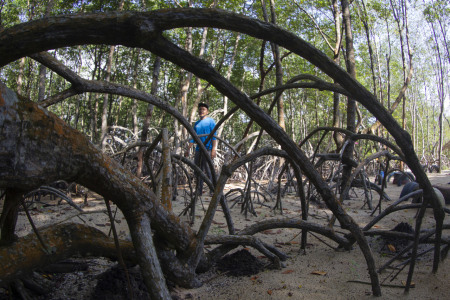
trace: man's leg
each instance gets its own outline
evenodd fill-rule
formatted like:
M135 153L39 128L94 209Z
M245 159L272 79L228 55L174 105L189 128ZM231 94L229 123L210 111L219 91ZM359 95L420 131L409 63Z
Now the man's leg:
M204 156L201 152L202 151L196 151L195 153L194 162L205 174L210 181L212 180L211 170L210 169ZM199 174L196 174L197 184L197 194L200 195L202 194L203 186L203 180ZM211 151L208 151L208 155L211 155Z
M202 169L205 173L207 177L211 182L212 180L211 170L207 162L206 158L203 157L202 160ZM212 151L208 150L208 155L211 156L211 152ZM210 194L213 192L211 189ZM202 182L203 184L203 181Z
M197 195L201 195L202 193L203 180L198 172L195 171L194 174L197 182L197 186L196 191ZM200 151L195 151L194 162L199 168L203 170L203 163L204 159L200 156L202 156Z

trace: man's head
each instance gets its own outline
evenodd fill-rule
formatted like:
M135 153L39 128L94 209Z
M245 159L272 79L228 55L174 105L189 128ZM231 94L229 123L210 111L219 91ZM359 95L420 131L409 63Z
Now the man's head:
M208 115L209 111L209 106L205 103L199 103L198 106L198 112L200 119L202 119L204 118Z

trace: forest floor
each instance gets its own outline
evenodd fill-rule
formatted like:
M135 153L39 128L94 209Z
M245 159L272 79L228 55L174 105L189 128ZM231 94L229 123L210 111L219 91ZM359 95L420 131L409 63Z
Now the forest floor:
M178 287L171 287L175 299L352 299L373 298L365 260L358 246L349 251L336 250L336 243L318 235L309 234L306 250L300 250L300 229L275 229L262 232L257 236L267 243L272 244L289 256L284 268L277 270L264 268L256 274L235 276L233 265L240 271L246 267L251 271L258 272L256 266L264 266L270 262L254 249L240 247L233 251L234 255L231 259L245 259L240 261L236 261L220 266L198 276L204 284L198 289L185 289ZM87 270L63 274L55 274L47 276L53 292L37 299L128 299L120 290L124 290L112 274L104 272L117 264L106 259L98 258L89 259L79 258L71 261L81 261L88 264ZM413 278L414 287L406 295L402 287L406 281L409 265L401 270L388 269L379 274L379 278L382 283L382 299L449 299L450 291L450 266L449 259L443 261L437 273L432 273L432 251L417 260ZM86 212L81 215L74 209L65 204L44 207L38 204L30 213L37 227L63 222L77 222L96 227L108 235L110 226L103 199L97 195L89 193L87 205L82 208ZM288 218L300 216L300 203L293 193L288 193L283 199L283 215L271 209L276 202L265 202L255 205L257 216L242 214L240 204L235 205L232 209L236 229L242 229L256 222L270 218ZM371 213L364 201L363 190L357 190L343 204L344 208L356 221L362 227L372 219ZM388 215L374 227L378 229L392 229L402 221L414 227L416 210L405 210ZM392 249L383 238L369 238L377 268L381 266L392 257L396 249ZM309 220L326 225L333 214L322 203L310 205ZM227 229L222 212L217 211L210 234L225 234ZM450 171L439 174L429 174L430 181L434 184L450 187ZM17 228L18 236L24 236L32 231L24 212L20 212ZM199 226L211 197L203 196L196 209L196 221L194 227ZM116 227L120 238L130 239L125 219L118 211ZM399 198L402 187L389 183L386 191L393 202ZM185 207L185 200L181 194L173 203L174 211L179 214ZM430 209L424 217L423 228L433 228L434 219ZM0 288L0 299L9 299L7 290ZM83 198L73 198L76 203L83 205ZM139 281L139 270L130 270ZM227 189L236 188L240 183L227 185ZM373 194L373 206L378 203L377 195ZM420 251L428 249L432 245L421 245ZM383 210L392 202L382 202ZM339 222L336 222L335 231L340 232ZM444 223L450 224L450 217L446 216ZM402 268L399 261L393 264ZM181 216L186 222L188 217Z

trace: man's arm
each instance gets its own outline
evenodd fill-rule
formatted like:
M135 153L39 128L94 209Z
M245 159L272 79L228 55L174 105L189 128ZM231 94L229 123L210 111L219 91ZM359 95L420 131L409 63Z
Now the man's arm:
M215 138L217 132L215 132L212 138L212 142L211 157L213 160L216 156L217 142L216 136ZM215 121L212 119L211 118L212 122L210 124L210 129L209 133L211 133L216 125Z
M212 144L211 157L213 160L216 156L217 141L215 138L213 141L212 139Z

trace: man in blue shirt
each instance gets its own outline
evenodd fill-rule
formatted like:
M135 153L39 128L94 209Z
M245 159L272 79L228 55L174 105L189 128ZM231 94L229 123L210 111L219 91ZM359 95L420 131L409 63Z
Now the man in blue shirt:
M198 103L198 114L200 118L194 125L194 129L198 135L209 135L212 131L216 124L214 120L208 116L209 112L209 106L205 103ZM196 147L194 160L195 164L201 168L205 173L207 177L211 180L211 171L206 161L206 159L202 158L202 154L199 149L198 144ZM216 156L217 141L214 135L212 138L205 146L213 160ZM196 173L196 177L198 182L197 186L198 186L197 192L200 196L202 194L203 180ZM190 140L188 148L186 152L187 157L194 143L194 140ZM207 136L203 136L199 138L203 143L207 140Z

